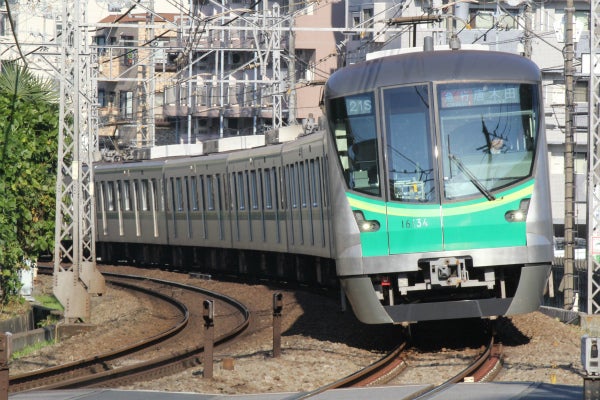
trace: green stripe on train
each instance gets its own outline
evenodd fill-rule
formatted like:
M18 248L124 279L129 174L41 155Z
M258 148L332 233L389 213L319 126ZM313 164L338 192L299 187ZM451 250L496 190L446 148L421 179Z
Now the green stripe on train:
M507 222L504 217L506 211L518 209L521 199L530 197L533 192L534 179L497 194L496 200L478 199L461 202L447 203L442 207L438 204L398 203L389 203L347 192L347 198L352 210L362 210L367 220L377 220L381 226L380 231L361 233L363 256L378 256L390 254L483 248L522 246L526 244L525 222Z

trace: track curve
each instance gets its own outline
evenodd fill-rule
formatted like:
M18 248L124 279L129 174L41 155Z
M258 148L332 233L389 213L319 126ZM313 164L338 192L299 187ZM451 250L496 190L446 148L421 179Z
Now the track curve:
M143 287L141 283L173 288L212 298L236 310L241 321L231 329L217 337L214 342L215 346L236 338L248 327L250 312L244 305L230 297L201 288L169 281L131 275L103 273L109 283L152 296L170 304L180 315L176 324L159 334L145 339L130 346L64 365L52 367L11 377L9 383L9 392L17 392L35 389L42 390L65 388L98 387L113 385L123 385L135 380L154 378L177 372L183 369L200 363L198 357L203 353L204 345L197 345L131 365L117 367L119 360L138 353L158 344L163 347L176 338L191 334L191 330L197 329L202 322L191 314L187 305L154 289ZM137 281L135 285L129 281Z

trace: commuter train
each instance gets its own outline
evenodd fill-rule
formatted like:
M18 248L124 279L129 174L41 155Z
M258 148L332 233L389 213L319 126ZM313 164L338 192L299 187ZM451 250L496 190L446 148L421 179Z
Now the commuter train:
M409 323L431 320L479 317L485 318L531 312L539 307L550 269L552 254L552 224L540 72L534 63L520 56L490 51L448 50L413 52L374 59L340 69L329 78L324 88L322 128L293 140L240 151L168 159L95 165L97 253L102 262L165 263L187 268L271 277L341 287L359 321L370 324Z

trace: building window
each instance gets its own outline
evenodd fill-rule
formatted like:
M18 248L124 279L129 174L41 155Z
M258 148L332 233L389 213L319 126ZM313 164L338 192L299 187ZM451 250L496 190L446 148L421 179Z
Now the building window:
M97 36L96 35L95 40L97 47L97 52L99 56L103 56L106 55L106 37L104 36Z
M133 118L133 92L129 91L121 91L120 94L120 100L119 104L120 116L123 118Z
M106 107L106 101L105 90L103 89L98 89L98 106L101 107Z
M589 90L588 82L586 81L578 81L575 83L574 90L574 101L576 102L587 103L589 100Z
M137 60L137 49L131 48L135 46L134 40L134 36L128 36L122 35L122 43L124 47L122 57L123 61L123 65L130 66L134 65Z
M373 28L374 25L373 16L374 13L372 8L367 8L362 10L362 28ZM361 39L372 40L373 36L373 32L368 32L361 34Z

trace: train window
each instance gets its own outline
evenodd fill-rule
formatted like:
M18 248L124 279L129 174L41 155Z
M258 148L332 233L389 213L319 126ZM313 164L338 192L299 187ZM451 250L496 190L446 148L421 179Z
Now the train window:
M347 97L332 99L329 106L329 119L331 123L330 129L334 136L334 141L347 185L353 190L377 196L381 195L379 166L378 143L375 118L375 105L373 93L364 93Z
M158 209L157 198L156 194L157 192L157 184L155 179L150 179L149 182L149 193L151 204L151 209L155 211Z
M162 180L157 180L155 186L157 195L160 196L156 198L158 198L158 202L157 206L159 207L160 211L165 211L165 196L166 186L165 181L161 179Z
M200 205L199 204L199 209L201 209L206 212L205 192L204 191L204 175L203 177L202 175L198 177L198 187L197 189L199 194L199 198L198 198Z
M124 211L130 211L131 209L130 188L130 182L128 181L120 181L121 187L122 196L123 208Z
M141 186L140 193L140 207L142 211L148 211L149 209L148 194L148 180L143 178L140 182Z
M264 209L265 198L264 187L263 183L264 179L262 169L259 169L258 172L257 176L258 182L259 197L260 207L262 209Z
M435 200L435 186L433 169L432 144L430 124L430 109L429 90L427 85L417 85L393 88L385 90L383 94L384 102L384 117L387 142L389 190L391 199L406 202L427 202Z
M310 159L310 175L311 193L312 207L318 207L318 194L317 190L320 186L320 179L319 162L319 158L315 159Z
M238 202L238 206L240 210L244 210L245 208L244 183L244 176L243 172L238 172L237 175L237 186Z
M292 208L297 208L298 204L297 205L296 192L297 191L296 184L296 169L295 164L291 164L289 167L289 173L288 171L289 176L288 180L290 189L291 202Z
M165 196L167 196L167 200L165 202L166 206L166 210L169 211L175 207L174 188L174 179L171 177L165 185L165 192L166 190Z
M517 183L530 176L533 168L535 144L539 122L538 86L532 84L510 83L472 82L468 83L438 85L437 90L439 111L444 191L446 198L450 199L482 195L491 200L493 191Z
M107 182L106 198L107 204L106 202L106 207L109 211L113 211L115 210L115 206L114 199L115 198L114 193L114 182L110 181Z
M106 207L106 202L104 194L104 183L105 182L101 181L95 185L96 196L97 202L99 209L98 211L104 211Z
M305 167L305 163L300 161L299 166L299 176L300 190L301 204L303 208L307 208L307 192L308 188L306 184Z
M329 171L330 166L329 165L329 159L326 155L323 160L322 173L323 187L322 185L324 195L323 198L323 203L324 207L328 207L330 205L330 201L329 196L330 193L328 189L330 187L329 184L329 177L327 171Z
M254 170L250 171L250 189L251 205L252 209L257 210L258 208L258 192L257 181L256 172L257 171Z
M175 192L174 196L175 200L175 206L176 206L175 210L180 212L183 211L183 198L182 181L180 177L176 177L175 180Z
M217 200L218 210L222 210L222 198L220 190L221 186L221 176L220 174L216 174L215 176L217 192Z
M206 178L207 193L208 209L208 210L212 211L215 209L214 196L213 184L211 175L208 175Z
M275 174L274 178L275 186L275 192L277 196L279 209L285 210L287 208L287 204L285 195L286 191L285 186L285 168L279 166L279 177L282 181L278 183L282 186L279 187L277 186L278 182L277 178L277 174Z
M185 205L186 210L189 214L190 206L190 199L191 195L190 184L190 179L187 175L184 178L184 199L186 204Z
M273 209L272 198L271 176L271 170L269 169L265 169L263 170L264 176L264 182L265 188L264 195L265 193L264 200L264 204L265 208L269 209Z
M193 177L190 177L191 183L191 202L192 208L191 206L192 211L198 211L199 209L198 187L198 183L197 179L199 179L195 176L191 176Z

